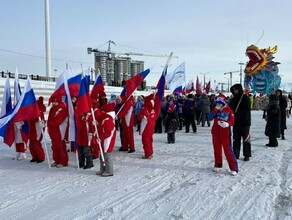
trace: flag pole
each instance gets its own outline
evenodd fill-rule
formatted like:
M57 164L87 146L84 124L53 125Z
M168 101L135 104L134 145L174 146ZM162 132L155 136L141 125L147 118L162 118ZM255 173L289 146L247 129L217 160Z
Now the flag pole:
M95 131L95 133L97 137L97 142L99 147L100 153L101 158L103 166L107 165L106 164L104 157L103 150L101 146L100 137L99 139L98 131L96 123L94 123ZM91 108L91 112L94 122L96 122L96 118L95 117L93 108Z
M45 151L48 163L50 169L51 167L49 156L47 147L46 142L46 140L43 129L41 129L42 135L43 135L43 139L42 142L43 142L45 147ZM39 122L42 121L39 117Z
M163 74L164 74L169 65L171 59L173 54L173 52L171 52L168 58L163 70ZM156 88L153 98L155 98L155 96L158 90L158 88Z
M97 142L99 147L100 153L101 158L103 166L105 166L106 165L103 152L101 145L100 139L99 138L98 131L96 123L94 123L95 133L97 137ZM91 112L93 119L94 122L96 122L96 118L95 117L93 108L91 106ZM83 75L84 75L83 67L81 63L82 76Z

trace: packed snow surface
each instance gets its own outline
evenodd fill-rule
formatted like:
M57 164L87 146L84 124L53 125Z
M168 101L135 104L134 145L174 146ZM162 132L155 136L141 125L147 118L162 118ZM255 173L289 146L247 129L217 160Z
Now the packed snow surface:
M250 161L244 163L242 154L238 161L239 165L239 172L237 176L229 176L229 168L224 158L224 172L216 173L212 171L214 161L210 127L198 127L198 133L187 133L183 130L176 132L176 144L168 144L166 134L154 134L154 157L150 160L141 159L143 152L140 135L135 131L136 152L131 154L124 152L119 152L120 142L118 134L115 149L113 153L115 169L114 177L102 177L95 175L99 168L99 161L94 159L95 167L89 170L77 169L75 153L70 152L69 166L64 168L49 168L47 161L39 164L30 162L30 155L28 150L28 159L19 161L13 160L15 148L10 148L1 142L0 151L0 219L44 219L55 220L76 219L80 220L91 219L120 220L131 219L174 219L223 219L292 219L292 169L291 118L287 118L286 140L279 140L279 147L273 148L264 146L269 140L264 134L265 122L262 118L262 111L252 111L251 141L252 145L252 157ZM46 143L49 153L51 163L51 142L46 134Z

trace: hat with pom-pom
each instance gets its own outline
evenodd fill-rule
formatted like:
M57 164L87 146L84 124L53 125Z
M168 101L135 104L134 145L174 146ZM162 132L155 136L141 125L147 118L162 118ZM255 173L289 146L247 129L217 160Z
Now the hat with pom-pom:
M216 99L215 104L217 105L218 104L222 104L224 107L226 104L226 97L222 94Z

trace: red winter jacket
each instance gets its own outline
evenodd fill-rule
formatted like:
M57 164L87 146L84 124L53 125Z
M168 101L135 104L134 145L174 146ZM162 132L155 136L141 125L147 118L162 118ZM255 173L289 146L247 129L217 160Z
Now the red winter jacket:
M128 99L122 107L120 111L117 116L118 119L121 119L121 126L126 127L130 127L134 126L134 112L133 107L134 103L131 98L129 99Z
M230 127L234 125L234 113L230 107L226 105L222 110L218 110L214 108L210 114L209 113L209 118L210 120L214 119L214 121L211 132L212 132L212 135L216 137L216 136L220 137L221 136L227 137L231 136L231 131ZM218 126L218 121L223 121L228 123L229 125L228 127L224 128L219 125Z
M115 114L116 113L112 112L105 113L103 111L99 118L98 123L98 134L102 144L103 149L105 153L111 153L113 150L115 143L116 137L115 118L114 120Z
M48 120L47 124L48 130L49 135L52 140L64 140L66 137L67 130L68 124L67 122L68 118L68 110L66 105L64 104L66 103L60 103L60 104L51 108L49 113Z
M76 118L77 134L76 132L77 138L77 142L78 146L89 146L89 133L92 134L94 133L94 127L92 123L93 119L91 114L89 115L77 115Z

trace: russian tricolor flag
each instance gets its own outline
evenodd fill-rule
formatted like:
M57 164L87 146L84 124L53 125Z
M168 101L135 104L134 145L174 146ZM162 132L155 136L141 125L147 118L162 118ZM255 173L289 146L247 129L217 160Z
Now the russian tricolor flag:
M34 92L31 86L30 78L28 77L23 91L20 97L20 98L12 110L3 117L0 120L0 136L1 136L5 139L5 143L9 145L10 146L13 144L15 137L13 126L15 122L28 121L34 118L36 118L40 116L40 112L37 104Z
M155 94L154 100L155 106L154 104L154 109L156 112L160 112L161 108L161 102L164 95L165 87L165 77L167 74L167 66L163 71L161 76L156 86L157 92Z
M75 74L69 69L68 69L61 74L56 81L55 92L50 96L48 105L49 104L50 106L50 104L56 96L60 96L62 97L66 96L66 94L64 84L64 75L66 76L68 87L70 94L71 97L78 97L82 77L82 73L76 74Z
M146 70L136 75L130 79L126 81L126 84L120 95L123 101L126 101L133 93L137 88L139 86L140 86L143 81L150 72L150 69L146 69Z
M105 93L104 90L105 90L104 87L102 80L101 74L99 74L95 82L91 91L90 97L91 96L92 98L96 98L100 96L100 94L104 94Z
M89 90L90 76L87 71L85 74L85 75L81 81L80 89L79 91L77 105L77 114L79 114L81 115L85 113L91 112L92 105L91 102L89 95Z

